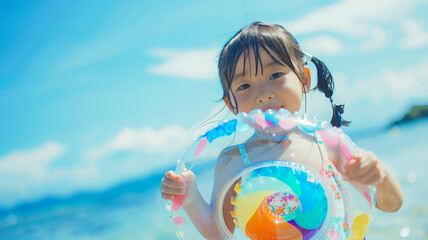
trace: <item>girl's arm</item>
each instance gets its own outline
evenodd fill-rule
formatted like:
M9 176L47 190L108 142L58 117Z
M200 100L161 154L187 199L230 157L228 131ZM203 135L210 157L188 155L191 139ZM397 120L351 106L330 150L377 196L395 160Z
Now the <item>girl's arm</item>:
M173 200L176 196L185 194L184 200L182 206L199 232L207 239L219 239L214 223L210 205L205 201L196 186L196 177L193 172L189 170L185 170L181 175L177 174L172 171L167 172L162 180L162 189L161 187L162 198L166 200Z
M401 207L403 203L403 194L401 188L396 180L386 167L384 163L380 163L385 167L385 176L383 181L375 185L376 189L376 207L381 210L385 212L394 212L398 211Z
M207 239L219 239L215 224L211 210L211 206L204 199L197 188L191 199L187 201L183 208L192 221L194 225L203 236Z
M357 149L354 153L352 159L344 165L344 175L347 180L361 183L367 185L374 185L376 188L376 207L380 210L386 212L396 212L401 208L403 201L403 194L400 186L387 167L382 161L380 161L374 153L361 149Z
M185 205L183 205L183 208L191 219L194 224L197 228L200 233L207 239L220 239L222 238L218 232L214 217L215 213L211 212L211 206L203 198L198 190L192 199ZM235 183L228 191L226 194L225 199L222 210L225 223L229 231L233 234L235 228L235 224L231 215L231 211L235 210L231 203L230 199L236 195L234 190ZM225 200L229 199L229 201Z

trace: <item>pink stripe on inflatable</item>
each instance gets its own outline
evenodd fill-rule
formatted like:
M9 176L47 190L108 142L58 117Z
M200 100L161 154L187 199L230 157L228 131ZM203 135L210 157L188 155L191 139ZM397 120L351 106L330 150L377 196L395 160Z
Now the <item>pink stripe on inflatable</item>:
M290 130L295 127L295 126L294 122L288 119L282 119L279 121L279 125L282 129L286 130Z
M352 153L346 144L341 140L340 141L340 145L341 151L344 156L347 160L349 162L352 158Z
M265 129L273 123L257 115L254 118L255 123L260 126L263 130Z
M194 153L194 156L197 156L202 152L206 145L208 141L206 137L204 137L199 143Z
M183 195L175 195L174 199L172 201L172 210L174 211L178 211L181 207L183 203L184 199L185 196Z
M339 142L341 136L335 135L330 134L327 130L319 130L317 131L326 145L330 147L335 148Z
M179 226L186 221L185 219L179 216L175 215L173 216L173 220L176 226Z
M368 202L370 203L370 207L372 207L372 199L368 191L371 191L367 189L363 194L363 195Z

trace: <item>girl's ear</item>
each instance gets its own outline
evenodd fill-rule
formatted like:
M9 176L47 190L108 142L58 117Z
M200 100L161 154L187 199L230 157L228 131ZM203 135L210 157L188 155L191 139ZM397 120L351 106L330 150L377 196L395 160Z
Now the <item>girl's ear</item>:
M231 90L229 88L229 94L227 98L226 94L223 98L223 100L226 105L233 114L237 114L237 108L236 104L237 104L235 100L234 96Z
M302 77L302 82L304 86L303 93L308 93L310 89L311 83L311 73L309 67L305 66L305 72Z

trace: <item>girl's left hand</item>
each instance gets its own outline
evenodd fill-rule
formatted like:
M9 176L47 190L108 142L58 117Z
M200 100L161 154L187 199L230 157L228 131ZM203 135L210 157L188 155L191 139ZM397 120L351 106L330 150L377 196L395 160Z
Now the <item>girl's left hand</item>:
M385 165L377 158L375 154L370 151L366 151L362 149L356 149L351 160L345 164L344 168L345 180L352 181L367 185L376 185L381 183L384 181L386 173Z

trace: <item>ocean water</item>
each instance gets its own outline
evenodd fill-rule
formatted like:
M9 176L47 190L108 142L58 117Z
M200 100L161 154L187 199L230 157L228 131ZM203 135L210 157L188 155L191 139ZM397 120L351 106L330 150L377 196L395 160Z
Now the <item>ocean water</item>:
M142 239L146 240L165 239L177 239L172 224L169 219L169 214L165 207L166 203L160 196L160 181L163 175L162 171L147 178L136 180L102 192L92 193L82 193L66 199L49 198L39 202L25 204L12 209L0 209L0 239L11 239L15 240L28 239L52 240L91 239L97 240L120 239ZM402 239L416 240L428 238L428 120L420 120L415 122L370 134L350 134L357 145L375 152L389 167L399 182L404 192L404 203L401 209L396 213L383 213L377 210L368 232L367 239L385 240Z

